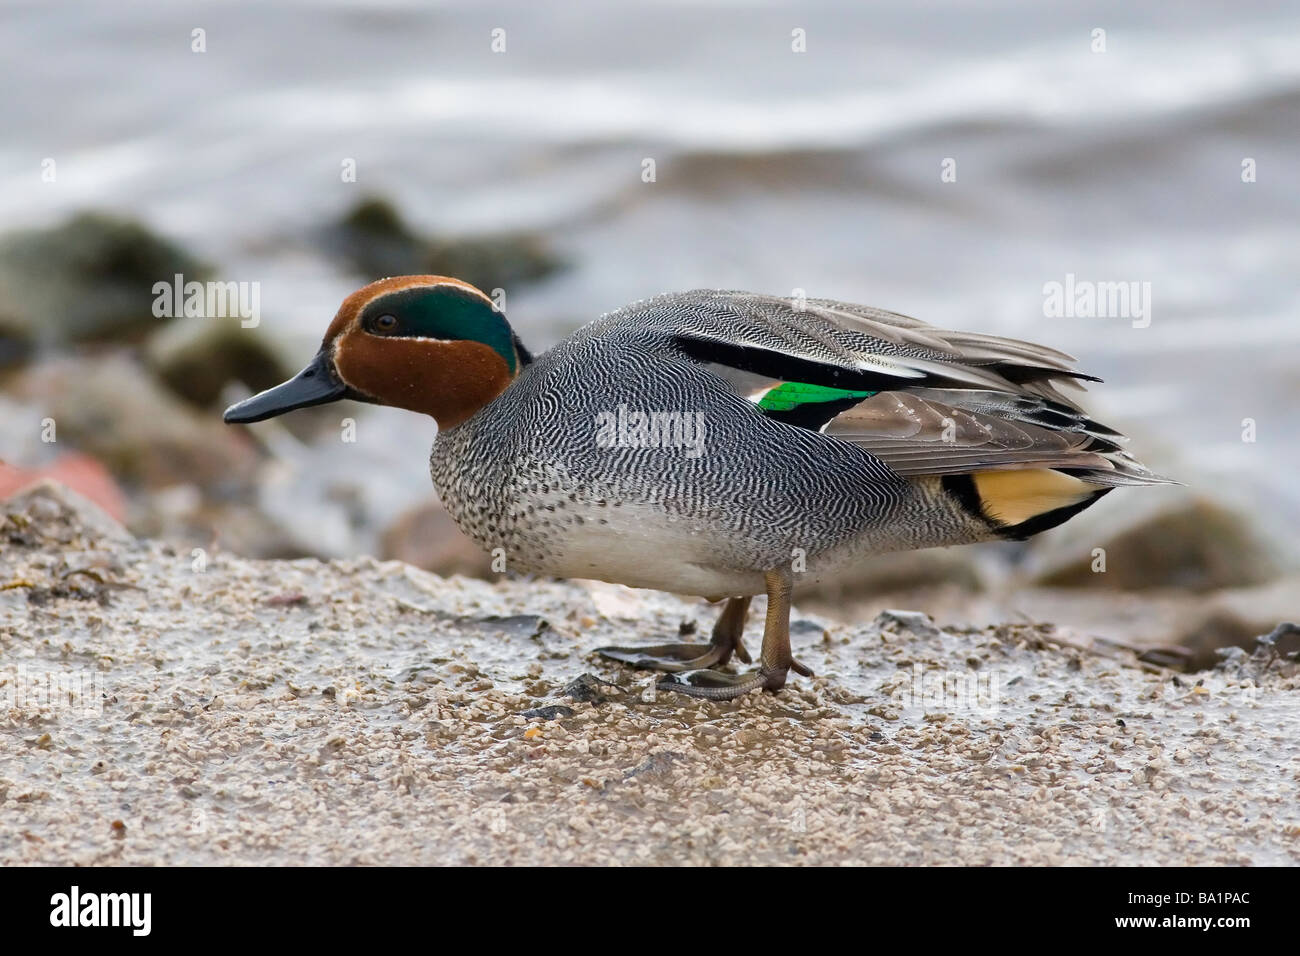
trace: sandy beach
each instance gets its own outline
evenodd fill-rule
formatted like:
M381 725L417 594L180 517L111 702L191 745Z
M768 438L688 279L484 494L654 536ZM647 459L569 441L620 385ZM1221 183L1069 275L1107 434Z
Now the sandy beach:
M795 612L794 652L819 675L730 703L703 703L655 690L649 675L618 668L590 654L599 644L649 642L711 624L712 607L668 596L579 583L443 579L394 561L247 561L221 553L184 553L129 535L79 499L48 485L10 499L0 515L0 650L0 864L1293 864L1300 861L1300 743L1290 727L1299 683L1293 663L1239 653L1216 671L1179 676L1055 641L1050 623L950 631L917 612L888 612L869 625L836 625Z

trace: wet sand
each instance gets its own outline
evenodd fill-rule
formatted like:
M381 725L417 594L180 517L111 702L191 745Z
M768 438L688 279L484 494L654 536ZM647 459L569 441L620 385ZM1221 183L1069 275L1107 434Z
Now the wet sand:
M1294 864L1300 861L1300 743L1294 731L1300 677L1257 661L1181 678L1059 643L1050 624L1001 625L960 632L942 629L920 614L884 614L872 625L839 625L795 613L794 652L819 675L730 703L704 703L653 690L652 677L603 662L589 653L600 644L671 640L689 620L706 636L716 608L664 595L573 583L442 579L392 561L254 562L220 553L182 553L131 537L71 499L44 490L0 509L0 864ZM44 699L31 682L52 674L93 689L82 700ZM758 603L747 640L756 651L761 627Z

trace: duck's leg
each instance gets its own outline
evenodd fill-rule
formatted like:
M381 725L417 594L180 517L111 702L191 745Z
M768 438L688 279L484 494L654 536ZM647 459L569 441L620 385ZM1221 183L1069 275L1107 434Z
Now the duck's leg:
M759 668L744 674L732 675L710 670L695 670L666 677L657 684L658 689L675 691L693 696L717 700L732 699L759 688L775 691L784 686L789 670L811 678L813 672L793 658L790 645L789 624L793 574L788 568L766 572L765 576L768 604Z
M710 644L686 643L639 647L605 647L596 649L604 657L622 662L634 667L671 672L709 668L728 663L733 653L744 663L751 663L751 658L743 644L742 638L751 597L730 597L714 626Z

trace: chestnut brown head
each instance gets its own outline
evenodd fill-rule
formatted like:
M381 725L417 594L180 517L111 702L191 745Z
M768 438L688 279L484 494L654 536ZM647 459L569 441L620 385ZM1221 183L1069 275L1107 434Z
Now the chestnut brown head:
M347 297L331 323L314 360L293 379L228 408L223 419L230 424L260 421L295 409L348 398L403 408L433 416L441 429L456 427L502 393L530 358L491 299L475 287L454 278L439 276L402 276L375 281Z

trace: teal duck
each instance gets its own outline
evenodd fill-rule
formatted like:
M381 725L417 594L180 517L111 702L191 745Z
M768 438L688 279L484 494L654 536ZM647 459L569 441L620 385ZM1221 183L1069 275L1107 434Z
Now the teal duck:
M941 330L892 312L828 299L796 299L734 291L698 290L658 295L604 315L543 354L531 355L488 295L463 281L441 276L403 276L376 281L347 297L326 332L319 353L295 378L228 408L226 422L254 422L307 406L348 398L430 414L439 426L429 463L434 485L457 525L514 571L594 579L727 601L707 643L601 649L605 657L666 673L660 686L714 700L784 686L789 672L812 674L792 656L789 635L790 595L795 586L847 574L866 557L887 552L1029 537L1061 524L1116 487L1165 483L1123 450L1124 436L1089 417L1067 392L1096 379L1075 369L1070 355L1040 345L977 333ZM733 657L752 665L742 639L751 596L769 598L758 666L739 675L718 669Z

